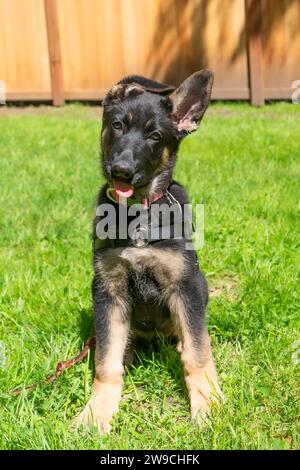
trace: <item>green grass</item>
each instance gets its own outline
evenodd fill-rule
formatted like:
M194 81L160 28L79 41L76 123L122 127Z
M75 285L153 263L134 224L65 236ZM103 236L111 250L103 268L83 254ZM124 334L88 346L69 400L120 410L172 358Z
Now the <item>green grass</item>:
M299 447L299 367L291 359L294 341L300 340L299 299L299 210L300 122L300 106L278 103L257 110L244 104L213 105L198 132L188 137L181 146L175 177L186 185L192 201L205 203L205 246L199 253L200 263L214 292L209 307L208 323L221 385L227 400L222 409L214 411L212 426L201 432L189 422L189 406L179 359L172 345L161 340L160 347L139 353L133 367L125 378L124 396L110 436L101 438L97 433L73 433L69 427L70 420L83 408L90 391L93 373L92 358L68 370L53 384L13 397L7 393L8 389L38 381L53 371L57 362L76 354L92 327L90 288L91 278L91 228L96 194L101 182L98 160L99 121L92 109L82 106L69 106L64 112L52 110L47 114L7 116L0 118L0 202L0 281L1 285L0 328L0 415L0 447L6 449L283 449Z

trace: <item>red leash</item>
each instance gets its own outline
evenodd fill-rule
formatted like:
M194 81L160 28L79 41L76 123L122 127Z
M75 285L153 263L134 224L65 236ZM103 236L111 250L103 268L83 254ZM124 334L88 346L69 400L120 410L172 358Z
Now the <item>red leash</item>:
M24 390L31 391L35 389L40 385L43 385L54 382L62 373L66 369L72 366L77 363L81 362L84 357L88 354L89 350L93 347L95 343L95 338L90 336L85 343L83 348L76 357L62 362L58 363L54 374L48 376L45 380L29 386L22 388L18 388L10 391L11 394L16 396L21 394Z

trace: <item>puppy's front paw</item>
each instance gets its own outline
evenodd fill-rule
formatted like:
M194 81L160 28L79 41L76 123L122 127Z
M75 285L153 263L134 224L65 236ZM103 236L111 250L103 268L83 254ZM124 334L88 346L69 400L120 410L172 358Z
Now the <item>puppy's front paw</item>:
M93 402L90 400L80 415L73 420L73 428L77 429L82 428L88 431L97 428L99 433L102 435L109 433L111 429L110 418L104 415L99 414L99 412L96 413L93 406Z
M201 388L197 388L197 391L194 391L191 401L191 417L192 421L196 422L200 428L206 427L211 423L210 416L211 408L214 406L220 407L224 401L224 397L217 383L210 383L209 389L205 387L201 390Z

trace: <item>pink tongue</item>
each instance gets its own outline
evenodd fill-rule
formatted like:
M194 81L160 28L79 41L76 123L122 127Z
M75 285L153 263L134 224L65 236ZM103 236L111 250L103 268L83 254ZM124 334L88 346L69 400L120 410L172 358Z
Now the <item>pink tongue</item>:
M128 198L131 197L134 191L134 189L132 185L131 184L122 182L117 180L113 180L113 183L115 190L119 196Z

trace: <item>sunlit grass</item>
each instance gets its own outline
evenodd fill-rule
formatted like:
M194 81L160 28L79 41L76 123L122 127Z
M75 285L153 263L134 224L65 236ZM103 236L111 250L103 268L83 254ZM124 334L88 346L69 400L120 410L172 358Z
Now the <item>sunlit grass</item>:
M97 191L102 182L98 160L99 122L89 107L72 106L63 113L52 109L51 114L0 118L0 173L1 177L0 234L0 384L1 394L0 447L7 449L150 449L230 449L299 448L299 367L292 362L292 343L300 339L299 300L299 210L300 109L290 104L277 104L257 110L246 105L213 105L198 132L186 139L181 148L175 177L186 186L192 201L205 203L205 248L199 252L200 263L213 290L209 310L208 323L221 385L227 399L223 409L214 411L212 427L200 432L189 422L189 406L179 359L174 347L165 341L140 353L125 379L124 397L110 437L101 438L95 433L78 435L69 429L70 419L83 408L92 380L92 354L88 370L84 362L67 371L53 384L14 398L6 393L9 389L42 379L54 370L57 362L76 354L92 329L90 286L92 276L91 261L91 224Z

